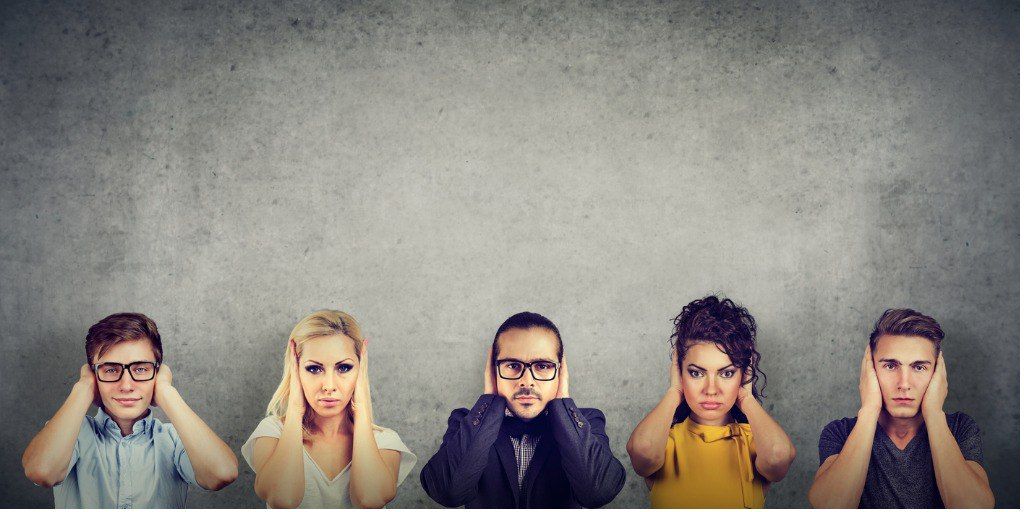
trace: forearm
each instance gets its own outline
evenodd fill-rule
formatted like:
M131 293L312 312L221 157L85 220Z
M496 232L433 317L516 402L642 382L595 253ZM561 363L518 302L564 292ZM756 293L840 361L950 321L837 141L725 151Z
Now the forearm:
M830 466L826 468L815 477L808 495L811 505L816 508L857 508L865 485L873 440L877 426L879 412L863 411L858 414L857 422L842 449Z
M665 453L665 448L676 410L680 404L682 399L678 392L670 389L662 398L652 411L648 413L633 431L627 443L627 449L633 469L639 475L643 477L650 476L661 468L664 463Z
M449 418L448 427L440 447L426 464L420 474L421 484L429 496L444 507L455 507L464 505L475 499L479 480L488 461L489 453L497 439L505 409L504 398L484 393L467 413L456 412Z
M92 404L93 396L91 390L77 383L63 404L45 426L31 441L23 454L22 463L26 476L35 483L47 487L51 487L62 481L71 459L76 441L84 418Z
M354 426L352 460L351 464L350 493L354 505L363 508L382 508L393 499L396 493L396 479L382 457L374 436L372 426L368 418L360 417L355 420Z
M176 389L172 386L162 387L159 390L158 404L175 428L184 446L200 486L208 490L218 490L233 482L237 477L238 469L237 459L232 451L187 404Z
M743 403L741 409L746 416L751 427L754 445L756 447L755 464L758 472L768 480L773 482L777 482L783 479L796 455L794 447L789 437L782 428L753 397L749 397Z
M599 412L588 418L575 405L570 398L552 400L548 405L552 434L557 444L562 466L577 501L583 506L589 508L601 507L611 501L621 489L625 480L625 470L610 450L608 437L604 434L604 417Z
M258 469L254 485L256 494L272 508L297 508L302 501L305 483L304 475L302 435L301 414L286 415L281 435L273 451L263 466Z
M974 470L969 462L965 460L955 438L950 430L944 413L939 412L925 417L926 427L936 481L940 495L946 508L993 508L994 498L986 477Z

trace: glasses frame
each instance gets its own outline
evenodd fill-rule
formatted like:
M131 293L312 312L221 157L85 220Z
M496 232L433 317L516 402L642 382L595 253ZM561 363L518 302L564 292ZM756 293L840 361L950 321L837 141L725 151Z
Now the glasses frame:
M120 382L124 374L126 369L129 369L128 373L132 380L136 382L147 382L153 380L159 370L160 362L154 361L137 361L129 363L120 363L112 362L100 363L92 365L92 369L98 381L107 383ZM137 379L131 370L132 366L140 364L150 364L154 365L154 370L152 376L147 379ZM113 380L102 380L98 371L99 367L104 365L116 365L121 367L117 378Z
M528 368L534 380L543 382L547 382L557 379L560 369L560 365L559 363L546 360L538 360L529 363L515 359L501 359L495 361L496 373L498 377L504 380L520 380L524 375ZM501 376L500 365L505 362L515 362L524 365L522 370L519 375L513 378ZM532 366L539 363L543 363L555 365L555 374L549 379L542 379L537 377Z

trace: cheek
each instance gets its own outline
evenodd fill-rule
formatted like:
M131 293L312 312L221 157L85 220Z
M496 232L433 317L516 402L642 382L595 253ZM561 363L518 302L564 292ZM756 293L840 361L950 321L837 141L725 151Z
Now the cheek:
M703 379L695 379L685 374L682 377L682 385L684 396L688 402L697 402L701 394L701 391L703 387Z
M517 386L516 385L517 381L498 378L497 381L496 388L499 394L506 397L510 397L515 391Z

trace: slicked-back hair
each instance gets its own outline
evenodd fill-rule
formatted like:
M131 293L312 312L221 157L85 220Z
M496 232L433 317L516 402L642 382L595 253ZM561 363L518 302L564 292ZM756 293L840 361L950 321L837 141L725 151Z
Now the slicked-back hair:
M102 356L109 348L116 344L143 339L147 339L151 342L157 362L162 362L162 346L160 334L154 321L144 314L138 313L117 313L104 318L90 327L87 334L85 348L88 363L92 365L95 358Z
M759 401L763 400L766 377L759 367L761 355L756 349L756 322L749 312L729 299L712 295L693 301L684 307L674 320L675 329L669 341L676 348L677 366L682 370L682 362L689 348L697 342L712 342L728 356L732 364L740 370L743 385L752 382L753 396ZM676 411L674 419L676 423L684 421L690 414L690 409L684 398ZM747 418L740 410L737 404L731 410L732 417L739 422L747 422ZM748 381L746 372L749 367L751 377Z
M561 362L563 355L563 345L559 330L553 322L544 316L536 313L528 312L521 312L511 316L503 322L496 332L492 344L492 355L490 364L494 364L499 353L498 340L501 334L512 329L520 329L527 330L534 327L548 329L554 333L557 341L557 350L558 362Z
M934 343L936 356L940 351L944 333L939 324L934 318L908 308L892 308L886 310L877 321L869 339L872 354L876 348L878 339L883 335L906 336L916 336L924 338Z

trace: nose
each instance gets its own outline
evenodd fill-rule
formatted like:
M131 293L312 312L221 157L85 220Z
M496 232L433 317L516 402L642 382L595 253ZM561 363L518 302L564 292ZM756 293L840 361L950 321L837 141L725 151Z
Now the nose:
M122 374L120 379L118 382L118 388L123 392L128 392L134 390L134 380L128 374L127 368Z
M910 378L910 371L911 371L909 367L902 368L899 376L899 380L897 385L899 390L904 391L908 391L911 389Z
M518 385L521 387L533 387L535 384L535 380L533 377L531 370L528 367L524 372L523 376L519 380Z
M333 372L325 372L326 374L324 378L322 383L322 387L323 391L327 392L331 392L336 390L335 379Z
M718 389L716 380L714 376L710 376L706 379L705 390L705 394L710 395L708 396L713 396L718 394Z

